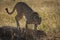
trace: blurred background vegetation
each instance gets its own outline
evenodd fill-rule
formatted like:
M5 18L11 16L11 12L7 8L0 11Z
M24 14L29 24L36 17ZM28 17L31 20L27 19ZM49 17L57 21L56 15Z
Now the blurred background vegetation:
M16 16L17 12L15 11L12 15L8 15L6 11L5 12L5 8L9 8L9 11L13 11L12 10L14 6L17 2L26 2L34 11L38 12L38 13L42 19L42 20L41 24L36 28L39 30L43 30L47 33L48 33L52 32L50 33L55 32L56 33L60 32L60 0L0 0L0 26L11 26L16 27L16 22L14 17ZM20 22L22 23L20 23L22 28L25 27L25 23L26 19L24 18L22 18ZM28 26L32 29L34 28L30 25Z

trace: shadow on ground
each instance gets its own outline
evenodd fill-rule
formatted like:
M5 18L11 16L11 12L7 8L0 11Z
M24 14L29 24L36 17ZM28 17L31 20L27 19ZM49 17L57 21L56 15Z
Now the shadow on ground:
M27 28L27 32L25 28L24 28L20 30L19 31L16 27L4 26L2 27L0 27L0 40L35 40L36 37L36 40L40 40L41 37L46 37L47 36L45 32L41 30L36 30L36 33L34 30L28 29Z

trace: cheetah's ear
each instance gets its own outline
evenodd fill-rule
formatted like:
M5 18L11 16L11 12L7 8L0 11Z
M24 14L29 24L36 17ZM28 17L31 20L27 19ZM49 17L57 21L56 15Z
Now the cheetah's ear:
M40 15L36 12L34 12L34 14L39 16Z

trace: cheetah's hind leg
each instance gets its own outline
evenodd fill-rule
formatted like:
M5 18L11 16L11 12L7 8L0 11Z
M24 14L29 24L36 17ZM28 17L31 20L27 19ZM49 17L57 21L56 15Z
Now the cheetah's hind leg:
M20 31L20 26L18 21L17 18L15 18L18 30L19 29Z

